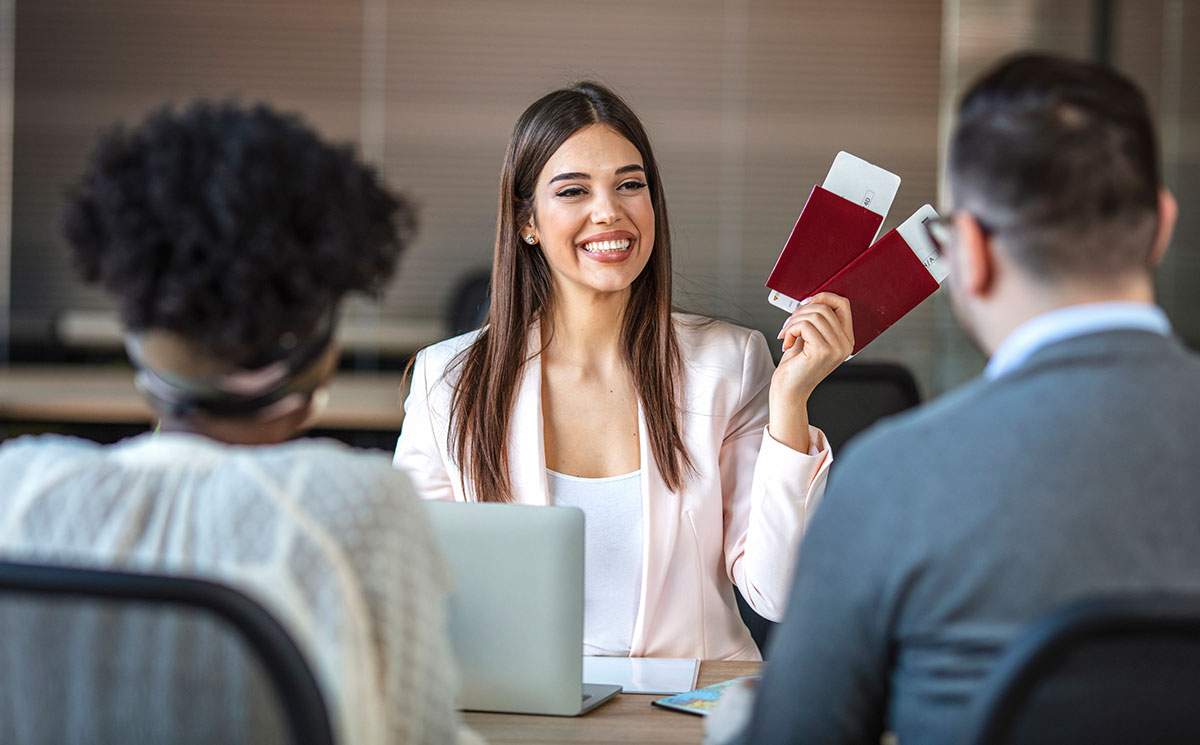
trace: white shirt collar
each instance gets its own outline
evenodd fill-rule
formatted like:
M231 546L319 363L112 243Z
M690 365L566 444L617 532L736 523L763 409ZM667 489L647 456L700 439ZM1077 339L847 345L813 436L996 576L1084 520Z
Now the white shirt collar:
M1078 336L1112 330L1143 330L1167 336L1171 334L1171 326L1165 313L1157 306L1148 303L1126 302L1105 302L1075 305L1045 313L1026 322L1010 333L992 356L985 371L986 376L993 379L1005 374L1020 366L1035 352L1051 344Z

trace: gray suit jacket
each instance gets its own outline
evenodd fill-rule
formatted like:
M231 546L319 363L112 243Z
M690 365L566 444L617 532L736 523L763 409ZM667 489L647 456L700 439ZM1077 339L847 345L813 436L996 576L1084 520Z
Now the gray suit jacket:
M1018 369L996 380L979 380L915 412L882 423L847 448L801 546L787 614L775 634L751 722L741 741L749 743L879 743L880 733L891 729L905 745L962 742L968 706L984 675L1022 625L1070 601L1094 594L1157 589L1200 591L1200 359L1173 339L1141 331L1110 331L1066 340L1039 350Z

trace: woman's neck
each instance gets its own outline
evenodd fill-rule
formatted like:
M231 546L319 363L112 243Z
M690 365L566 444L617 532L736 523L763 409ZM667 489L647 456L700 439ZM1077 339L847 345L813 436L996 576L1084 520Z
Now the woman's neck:
M164 416L159 420L159 431L194 434L226 444L235 445L268 445L286 442L298 429L297 424L291 416L260 423L249 420L241 420L202 418L197 417L183 418Z
M583 370L610 371L623 364L622 337L624 313L630 295L628 290L618 293L589 293L563 297L561 292L555 299L548 321L542 328L543 343L550 339L544 353L551 362L579 367Z

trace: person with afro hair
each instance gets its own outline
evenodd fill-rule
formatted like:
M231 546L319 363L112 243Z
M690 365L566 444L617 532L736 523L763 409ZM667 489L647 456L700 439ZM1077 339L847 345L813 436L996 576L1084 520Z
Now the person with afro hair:
M22 438L0 445L0 552L7 560L195 576L228 584L257 600L290 632L315 673L339 743L477 743L455 713L456 682L446 630L448 575L408 479L382 454L361 452L330 441L293 439L318 409L339 357L335 339L339 305L349 293L379 294L415 229L414 213L350 147L329 145L299 119L260 105L202 102L153 112L137 127L116 126L101 138L81 179L70 194L63 230L85 281L102 284L119 307L138 388L160 415L159 430L109 446L53 435ZM82 721L91 741L118 741L125 733L103 729L136 716L150 741L259 742L261 719L229 692L246 689L246 671L209 663L216 652L199 641L184 645L153 636L119 648L96 625L80 624L49 650L0 638L0 654L22 661L5 672L31 678L7 685L18 698L0 725L0 742L66 742ZM132 654L176 693L130 703L111 677ZM77 700L38 700L35 676L58 664L90 694ZM178 717L179 693L201 717ZM205 666L205 685L188 684L197 666ZM202 731L178 732L180 720Z

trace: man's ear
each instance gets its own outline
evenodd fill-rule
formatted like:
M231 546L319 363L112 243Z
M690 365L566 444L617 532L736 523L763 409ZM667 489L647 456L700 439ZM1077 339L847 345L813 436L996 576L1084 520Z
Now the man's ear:
M1151 266L1156 266L1162 261L1166 254L1172 238L1178 215L1178 204L1172 193L1164 187L1159 190L1158 201L1158 225L1150 257Z
M993 288L996 277L996 260L991 238L973 215L960 210L955 216L955 244L951 248L951 258L959 278L961 290L972 296L983 297L988 295Z

